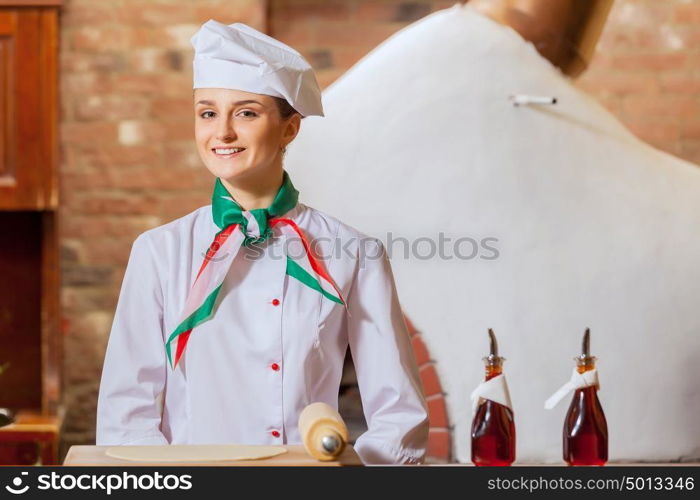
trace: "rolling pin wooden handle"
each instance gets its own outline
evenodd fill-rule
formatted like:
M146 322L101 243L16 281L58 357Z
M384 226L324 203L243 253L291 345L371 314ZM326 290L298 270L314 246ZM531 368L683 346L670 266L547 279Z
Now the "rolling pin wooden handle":
M342 453L348 440L348 433L347 428L342 418L335 409L324 403L317 402L309 405L301 412L298 425L305 449L313 457L322 461L332 460Z

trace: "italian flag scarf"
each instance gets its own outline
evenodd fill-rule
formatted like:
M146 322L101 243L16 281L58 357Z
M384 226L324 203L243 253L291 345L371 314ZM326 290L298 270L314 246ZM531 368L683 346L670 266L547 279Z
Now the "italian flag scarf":
M330 300L347 307L341 293L321 263L313 255L309 242L302 231L293 220L281 216L296 206L299 193L294 187L286 171L284 171L282 184L272 204L267 208L244 211L231 196L219 178L216 179L212 200L212 214L215 223L220 229L207 251L191 289L188 294L178 325L166 340L166 351L170 365L174 369L181 358L193 329L213 317L217 297L231 264L241 247L261 243L270 237L275 226L290 237L299 237L305 251L301 258L294 260L287 256L286 273Z

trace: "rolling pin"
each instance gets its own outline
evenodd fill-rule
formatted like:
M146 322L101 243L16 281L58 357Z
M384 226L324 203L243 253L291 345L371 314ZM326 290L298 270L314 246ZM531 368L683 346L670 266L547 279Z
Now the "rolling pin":
M298 427L306 451L313 457L321 461L329 461L334 459L342 453L348 440L348 430L340 414L326 403L317 402L309 405L302 411L299 417Z

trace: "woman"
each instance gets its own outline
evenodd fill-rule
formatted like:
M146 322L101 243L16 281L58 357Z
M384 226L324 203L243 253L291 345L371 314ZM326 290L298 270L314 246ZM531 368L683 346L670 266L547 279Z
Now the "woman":
M351 348L368 429L354 445L364 463L420 463L424 457L428 431L427 410L387 256L381 242L297 201L298 194L282 164L284 150L298 134L302 117L323 114L320 91L311 67L295 50L243 24L226 25L210 20L193 36L195 137L200 158L216 179L211 204L138 236L133 245L118 302L104 364L97 410L97 445L170 444L299 444L298 415L310 402L323 401L336 408L345 350Z

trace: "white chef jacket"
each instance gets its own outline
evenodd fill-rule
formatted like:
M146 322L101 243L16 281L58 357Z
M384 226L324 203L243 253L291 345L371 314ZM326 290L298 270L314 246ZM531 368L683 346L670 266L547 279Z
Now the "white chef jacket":
M311 242L347 302L348 310L286 274L286 254L300 258L300 240L286 236L277 226L264 244L242 248L234 259L220 291L214 316L193 330L183 356L174 371L166 360L165 339L176 328L187 296L207 250L219 229L212 220L211 204L185 216L139 235L132 246L106 351L97 407L97 445L176 444L301 444L297 417L308 404L321 401L336 409L345 352L350 345L368 429L357 440L354 448L365 464L396 463L420 463L424 459L428 433L427 408L384 244L301 202L283 216L293 219Z

